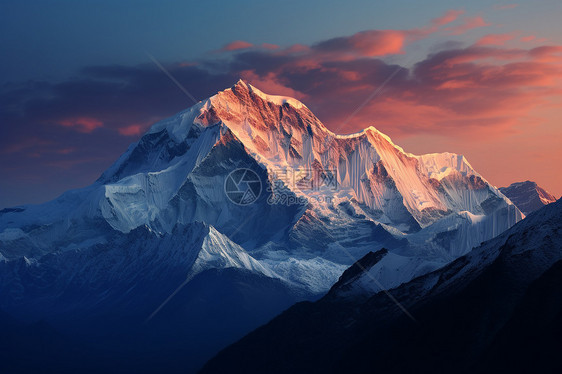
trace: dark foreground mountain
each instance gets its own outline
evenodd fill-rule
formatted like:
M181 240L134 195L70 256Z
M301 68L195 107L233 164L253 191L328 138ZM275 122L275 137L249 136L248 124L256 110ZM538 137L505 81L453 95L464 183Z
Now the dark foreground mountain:
M526 215L527 215L541 208L546 205L556 201L556 198L536 183L531 181L527 181L523 182L516 182L507 187L500 187L499 190L506 196Z
M148 294L146 300L135 293L127 308L110 309L98 314L98 309L92 308L89 315L69 313L54 320L48 319L31 322L16 319L0 311L0 373L69 373L121 373L125 374L156 373L191 373L199 369L205 361L223 347L264 323L297 301L309 297L297 294L280 281L235 268L208 270L197 275L171 299L161 311L149 321L141 320L155 310L148 311L146 305L153 305L152 295Z
M368 293L354 283L363 282L364 272L357 272L359 266L368 273L385 251L370 254L346 272L326 296L315 303L305 302L297 304L270 322L223 351L203 368L202 373L236 372L241 373L382 373L440 372L451 373L497 372L516 373L562 373L562 226L562 200L536 211L500 236L487 242L444 268L421 277L390 291L393 296L416 320L411 319L383 292ZM349 292L353 289L364 292Z

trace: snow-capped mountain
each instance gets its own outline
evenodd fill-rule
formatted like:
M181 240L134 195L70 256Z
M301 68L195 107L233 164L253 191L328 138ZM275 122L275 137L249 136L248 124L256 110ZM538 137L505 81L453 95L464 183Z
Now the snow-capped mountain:
M327 291L348 266L371 251L387 248L387 253L378 263L377 275L384 288L392 288L443 266L488 239L493 238L523 218L516 206L472 168L464 156L448 153L417 156L406 152L373 127L352 135L336 135L326 128L303 103L291 98L268 95L242 81L155 125L89 187L67 192L49 203L0 210L0 309L25 320L65 321L69 315L96 316L119 313L142 322L156 311L164 313L180 285L192 285L210 273L223 279L222 270L251 281L252 289L273 289L286 300L311 299ZM253 312L261 316L245 326L253 329L258 321L288 306L286 302L266 311L259 308L239 318L251 319ZM259 303L258 299L245 295L244 302ZM213 328L212 320L199 325Z
M50 203L4 211L0 216L0 253L7 259L36 258L51 252L88 247L105 243L108 231L127 233L139 227L148 227L156 235L173 232L176 225L200 221L208 224L240 245L278 274L313 291L326 290L346 266L372 249L383 245L405 256L421 256L442 264L463 254L479 243L497 235L522 218L518 209L474 170L463 156L448 153L417 156L405 152L372 126L359 133L345 136L333 134L302 103L290 98L267 95L240 80L236 85L170 118L156 124L90 187L68 192ZM264 192L253 204L242 206L232 203L224 192L225 177L236 168L250 168L262 179ZM307 274L308 269L314 269L320 274L312 280ZM281 194L289 195L288 200L275 200ZM331 185L323 184L321 178L333 180ZM291 204L286 201L297 201L301 204Z
M558 372L562 367L559 354L562 347L560 340L562 308L560 285L562 278L562 200L542 208L499 236L487 242L443 268L417 278L387 293L374 289L369 275L376 277L380 271L379 262L390 254L385 250L370 253L346 270L327 295L316 303L300 303L223 351L203 368L202 373L220 373L226 368L235 368L242 373L259 373L266 366L274 373L341 372L370 373L374 369L386 373L432 372L436 370L446 372Z
M541 208L546 205L556 201L555 197L539 186L538 186L536 182L528 181L523 182L516 182L507 187L500 187L499 190L507 197L526 215L527 215Z

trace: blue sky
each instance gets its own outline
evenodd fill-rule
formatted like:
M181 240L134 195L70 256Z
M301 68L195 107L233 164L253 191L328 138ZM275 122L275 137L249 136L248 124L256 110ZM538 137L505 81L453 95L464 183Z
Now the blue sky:
M562 9L562 2L554 0L518 2L519 6L506 12L494 9L513 2L427 0L423 1L400 0L354 1L264 1L252 0L230 1L169 1L123 0L117 1L67 0L0 1L0 49L4 57L0 61L0 81L5 82L32 79L62 79L74 75L81 67L104 64L134 64L148 61L145 50L163 61L179 61L203 58L232 40L243 40L258 44L266 42L285 46L297 43L308 44L334 37L371 29L404 29L420 26L448 9L463 9L470 14L484 14L501 30L502 24L511 29L524 26L525 30L556 41L562 37L557 26ZM417 54L428 53L421 45Z

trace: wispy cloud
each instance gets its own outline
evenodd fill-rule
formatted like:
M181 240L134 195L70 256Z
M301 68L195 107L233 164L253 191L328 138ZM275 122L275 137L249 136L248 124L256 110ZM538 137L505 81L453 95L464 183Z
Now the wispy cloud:
M432 20L432 24L439 26L442 26L453 22L457 20L459 16L460 16L466 12L463 10L448 10L445 14L439 17Z
M236 40L236 41L231 42L224 46L221 50L224 51L234 51L238 50L247 49L253 47L253 44L245 41L240 40Z
M103 122L99 120L94 118L84 117L79 117L75 118L67 118L59 121L59 124L66 127L76 128L77 130L82 132L89 133L95 130L95 129L103 127Z
M465 17L461 24L449 27L445 29L448 35L457 36L455 35L460 35L464 34L473 29L483 27L490 26L491 24L485 21L482 16L476 16L472 17Z
M498 4L494 5L494 9L499 10L508 10L513 9L519 6L518 4L512 3L510 4Z
M478 40L475 45L496 45L500 46L505 44L507 42L514 39L515 35L512 33L507 33L503 34L490 34L486 35Z

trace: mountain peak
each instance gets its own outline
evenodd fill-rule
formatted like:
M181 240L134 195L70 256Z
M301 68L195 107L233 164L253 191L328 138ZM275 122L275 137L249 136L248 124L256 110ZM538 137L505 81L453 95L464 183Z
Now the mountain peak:
M280 95L274 95L265 93L254 86L247 82L240 78L232 87L224 91L219 92L218 96L229 91L240 95L238 96L243 96L247 94L251 96L256 96L262 99L267 102L271 102L273 104L281 106L288 104L296 109L301 109L306 107L303 103L296 99L292 97Z
M230 88L235 89L242 89L249 90L251 86L242 79L240 77L237 82Z
M556 197L552 195L533 181L525 181L523 182L516 182L507 187L501 187L500 191L506 196L526 215L527 215L540 208L557 200Z

